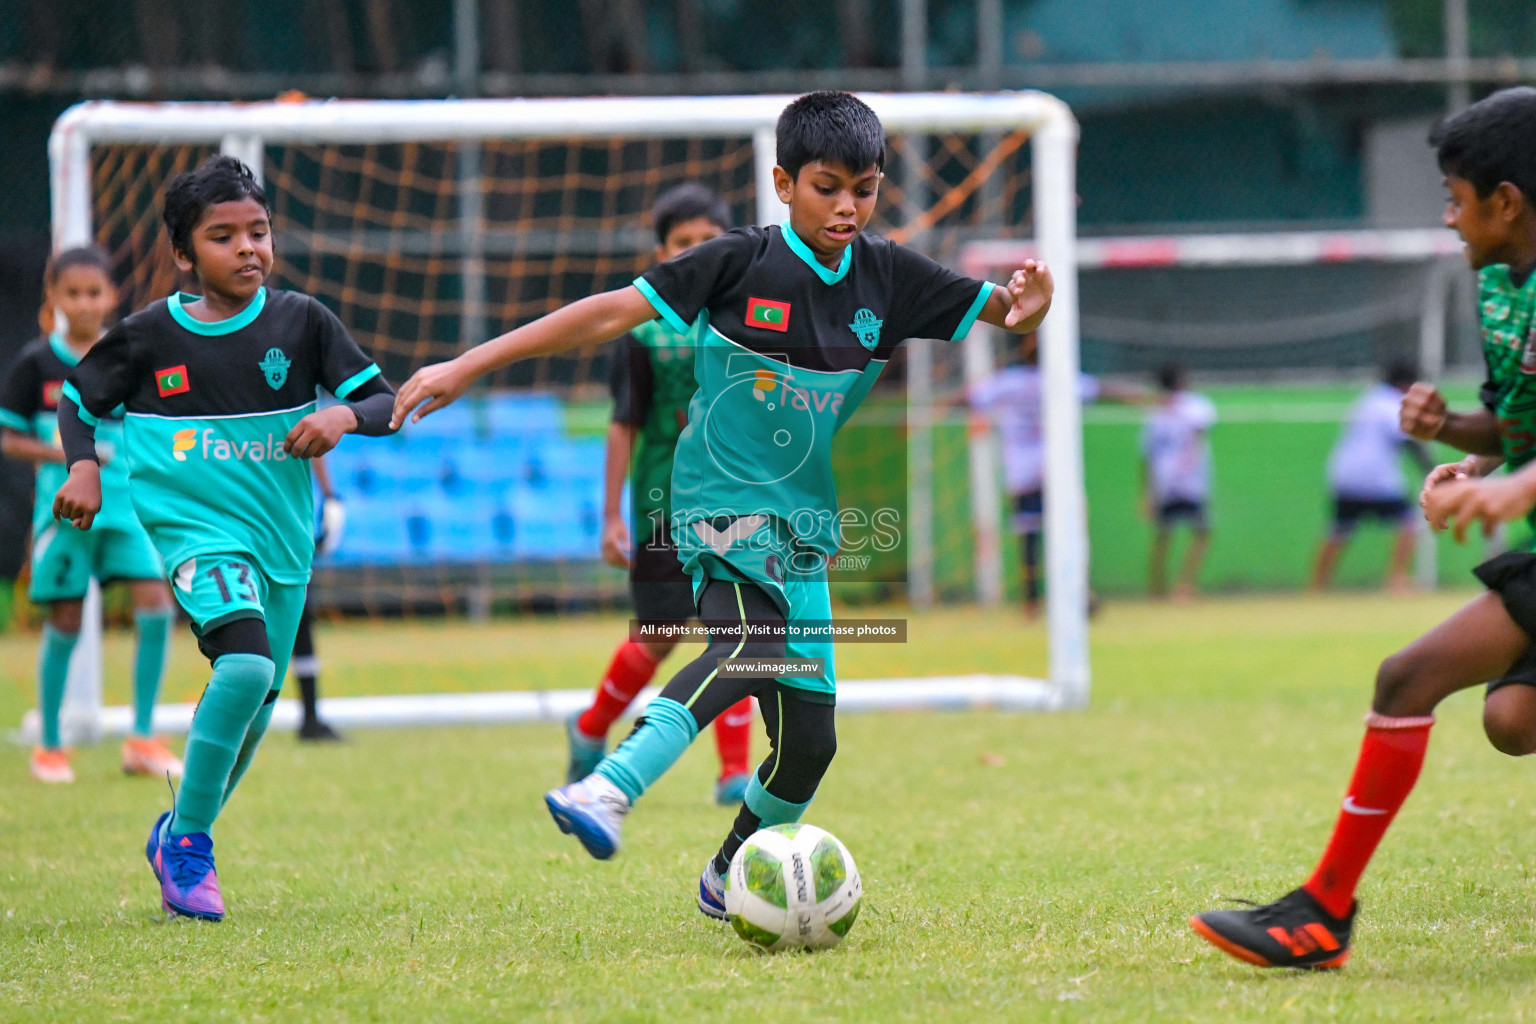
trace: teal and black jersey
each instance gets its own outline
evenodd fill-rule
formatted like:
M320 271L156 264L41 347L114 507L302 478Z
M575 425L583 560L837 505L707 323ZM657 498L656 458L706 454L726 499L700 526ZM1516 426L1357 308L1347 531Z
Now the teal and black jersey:
M271 580L282 585L307 583L314 549L312 484L308 462L284 454L283 439L302 417L315 410L318 387L342 399L378 387L379 368L324 305L303 293L261 290L243 312L219 323L195 320L181 306L195 296L174 295L128 317L111 330L72 371L63 390L90 425L121 404L132 502L170 572L198 554L244 554Z
M675 331L698 330L695 366L696 390L678 446L672 482L674 536L698 520L766 514L787 523L795 542L829 557L839 549L838 508L832 473L831 437L858 407L900 343L913 336L959 340L971 329L993 286L955 273L914 251L876 236L860 235L847 247L837 270L826 268L786 223L781 227L747 227L726 233L644 273L634 284Z
M33 340L20 351L0 383L0 425L27 434L50 444L60 445L57 412L65 381L81 359L60 334L56 333ZM138 530L138 523L129 499L128 464L123 455L123 409L119 406L103 417L95 435L101 464L102 508L95 521L104 528ZM33 530L42 530L52 523L52 505L55 494L68 475L62 462L39 465L36 477L36 496L33 514Z

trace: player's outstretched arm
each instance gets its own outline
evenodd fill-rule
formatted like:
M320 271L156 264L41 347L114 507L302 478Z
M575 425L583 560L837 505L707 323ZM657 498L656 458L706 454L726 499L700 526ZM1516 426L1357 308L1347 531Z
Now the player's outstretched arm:
M460 398L476 378L517 361L607 341L657 317L657 311L636 287L628 286L585 298L469 350L454 359L420 368L402 387L395 401L391 427L397 429L409 418L413 423Z
M5 428L0 430L0 453L9 458L32 463L36 465L61 463L65 460L62 449L16 430Z
M627 524L622 516L622 493L633 449L636 428L625 423L614 422L609 425L606 444L604 480L604 523L601 540L601 553L605 562L617 568L630 568L630 537Z
M1491 411L1482 409L1469 413L1450 412L1443 397L1434 385L1420 382L1412 385L1404 395L1400 407L1400 429L1412 438L1422 441L1437 440L1467 453L1477 455L1500 455L1502 450L1497 419Z
M1053 279L1045 263L1037 260L1026 260L1023 266L1013 274L1006 286L993 289L978 318L990 324L1015 333L1023 334L1037 330L1049 309L1054 289Z

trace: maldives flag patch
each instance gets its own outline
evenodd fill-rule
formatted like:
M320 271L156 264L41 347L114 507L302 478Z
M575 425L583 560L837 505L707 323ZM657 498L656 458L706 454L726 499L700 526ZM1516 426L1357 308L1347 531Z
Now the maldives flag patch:
M746 326L766 329L787 333L790 313L790 303L766 299L751 297L748 302L745 320Z
M177 394L188 392L190 388L186 365L182 364L177 366L156 371L156 380L159 397L167 397Z

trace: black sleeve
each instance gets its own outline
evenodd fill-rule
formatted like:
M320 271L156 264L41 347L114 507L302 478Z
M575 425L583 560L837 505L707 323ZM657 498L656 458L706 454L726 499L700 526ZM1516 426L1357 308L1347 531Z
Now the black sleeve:
M372 358L361 349L342 323L324 304L310 296L309 328L318 345L320 354L319 375L320 384L339 399L348 400L356 393L361 393L361 385L380 376L379 368Z
M72 398L65 397L58 403L57 422L61 445L65 454L65 465L69 466L84 460L99 462L95 441L95 421L87 422L82 419L79 408Z
M34 420L40 407L42 383L36 361L31 356L30 346L17 355L0 380L0 426L30 435L34 433Z
M356 433L367 436L384 436L395 432L390 429L390 422L393 411L395 391L381 375L374 375L355 387L350 393L347 402L358 419Z
M1500 387L1491 379L1485 381L1479 388L1479 402L1490 412L1495 411L1500 394Z
M97 342L71 372L66 382L64 394L78 404L87 423L94 429L95 421L108 416L120 405L124 404L132 394L137 378L130 338L124 323L119 323Z
M703 243L668 261L652 268L635 281L635 285L649 300L659 316L678 332L685 334L714 297L736 282L749 266L756 245L757 229L735 229Z
M917 338L960 340L968 333L991 290L991 285L954 272L912 249L893 243L893 294L899 298L892 315L896 330L890 335L893 341Z
M614 341L612 349L610 371L610 393L614 402L610 422L636 427L642 426L649 413L653 391L652 369L647 349L631 335L627 333Z

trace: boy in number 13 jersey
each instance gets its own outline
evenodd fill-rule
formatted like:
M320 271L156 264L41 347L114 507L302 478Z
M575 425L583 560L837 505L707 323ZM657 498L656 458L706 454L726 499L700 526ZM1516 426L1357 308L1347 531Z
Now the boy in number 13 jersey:
M65 385L58 419L70 475L55 498L54 514L87 531L101 506L100 473L94 443L95 425L113 409L123 405L131 498L214 671L194 714L186 747L184 777L172 811L160 816L150 834L145 853L160 884L163 906L170 912L217 922L225 915L208 834L264 735L287 668L314 554L310 460L331 450L345 433L387 434L394 392L327 307L307 295L266 289L273 260L270 214L263 190L246 167L231 157L217 157L168 183L163 212L177 266L198 279L202 295L174 294L114 326L80 362ZM316 387L324 387L343 402L317 412Z

